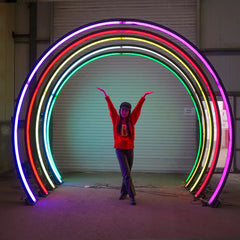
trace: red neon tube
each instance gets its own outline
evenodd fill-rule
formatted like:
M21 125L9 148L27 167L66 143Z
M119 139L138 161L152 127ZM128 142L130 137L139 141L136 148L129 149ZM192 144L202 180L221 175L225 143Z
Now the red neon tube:
M113 30L111 31L106 31L94 34L86 37L74 43L67 48L58 55L52 62L45 71L38 83L36 88L31 99L28 110L26 125L26 134L27 150L31 167L36 180L41 190L46 194L48 194L48 192L43 183L37 171L34 161L30 143L30 125L32 112L35 100L39 89L43 81L47 74L56 62L66 53L74 47L85 41L90 39L94 37L100 36L106 34L118 33L122 31L118 30Z
M207 87L208 90L213 103L215 113L217 129L216 142L216 146L211 166L205 179L195 196L197 197L203 192L210 180L217 163L218 153L219 155L220 141L220 131L221 131L219 118L219 114L217 104L213 93L212 92L211 88L208 83L206 79L195 63L181 50L171 43L166 40L154 35L140 31L130 30L123 30L123 32L130 33L132 33L146 36L157 40L163 42L174 49L188 60L196 70L201 77Z

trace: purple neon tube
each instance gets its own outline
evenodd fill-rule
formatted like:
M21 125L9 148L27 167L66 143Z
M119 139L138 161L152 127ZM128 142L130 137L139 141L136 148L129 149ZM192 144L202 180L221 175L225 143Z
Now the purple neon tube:
M18 129L19 119L22 107L23 102L30 83L40 67L49 56L59 47L64 43L75 36L81 33L94 28L110 25L121 24L121 21L111 21L107 22L103 22L94 24L80 29L72 33L64 38L58 42L44 54L32 71L27 80L27 81L19 95L19 99L16 107L16 111L14 121L14 131L13 136L14 152L16 160L18 171L25 190L28 196L33 203L37 201L31 189L28 184L21 165L21 160L19 151L18 134Z

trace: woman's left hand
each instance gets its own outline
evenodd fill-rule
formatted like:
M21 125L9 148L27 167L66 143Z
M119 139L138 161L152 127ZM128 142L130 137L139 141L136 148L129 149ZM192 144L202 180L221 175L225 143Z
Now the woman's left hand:
M149 92L151 91L146 91L143 96L144 97L147 95L154 93L153 91Z

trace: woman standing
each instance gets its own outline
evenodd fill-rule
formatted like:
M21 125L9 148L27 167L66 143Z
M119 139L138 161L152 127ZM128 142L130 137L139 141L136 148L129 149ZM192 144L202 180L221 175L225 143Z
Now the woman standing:
M120 166L123 179L122 183L121 194L119 198L121 200L126 198L128 193L130 200L130 205L136 205L135 196L136 195L131 175L131 171L133 163L133 154L135 134L135 125L140 115L142 106L145 100L146 95L154 93L146 91L140 99L133 111L131 113L131 104L127 102L123 102L120 106L119 115L110 98L107 94L105 90L97 87L97 89L101 91L104 95L107 102L111 117L113 125L114 145L115 150L116 148L116 153Z

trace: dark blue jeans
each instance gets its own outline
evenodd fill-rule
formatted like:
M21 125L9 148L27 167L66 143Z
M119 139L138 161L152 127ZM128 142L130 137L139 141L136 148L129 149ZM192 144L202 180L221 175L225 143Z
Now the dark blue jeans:
M135 192L134 186L132 181L131 172L132 167L133 163L133 149L116 149L116 153L119 163L120 166L123 179L122 184L121 190L121 194L129 194L129 197L132 198L136 195Z

